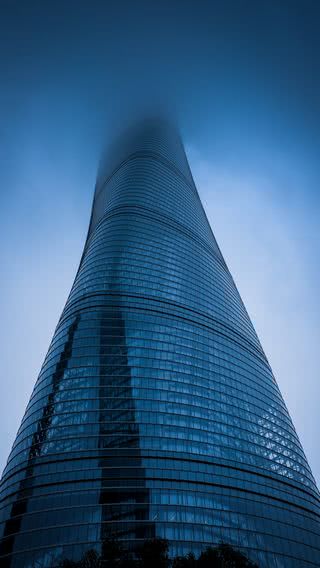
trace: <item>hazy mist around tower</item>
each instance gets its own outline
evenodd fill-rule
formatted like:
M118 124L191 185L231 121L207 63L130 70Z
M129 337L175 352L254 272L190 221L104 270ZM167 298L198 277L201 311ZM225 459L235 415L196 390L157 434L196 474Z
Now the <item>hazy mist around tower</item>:
M320 42L318 36L319 2L310 0L194 2L123 2L70 0L46 1L1 0L1 35L0 86L2 277L0 464L4 465L76 271L87 231L96 175L101 152L128 123L155 114L168 117L179 124L195 181L216 237L264 347L319 485L320 465L317 439L320 425L318 364L319 338L319 160Z

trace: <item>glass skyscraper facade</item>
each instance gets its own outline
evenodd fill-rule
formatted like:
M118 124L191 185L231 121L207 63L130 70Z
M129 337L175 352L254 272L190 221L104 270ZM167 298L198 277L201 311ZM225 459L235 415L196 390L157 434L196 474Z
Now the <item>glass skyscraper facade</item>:
M6 568L55 567L64 558L78 560L88 548L100 551L102 540L116 537L132 550L147 538L159 537L169 539L171 554L198 553L205 547L225 541L240 549L262 568L310 568L320 565L319 494L300 443L270 367L251 322L207 220L190 171L181 140L174 127L162 121L146 121L119 137L102 163L98 177L89 229L78 272L28 405L2 477L0 565Z

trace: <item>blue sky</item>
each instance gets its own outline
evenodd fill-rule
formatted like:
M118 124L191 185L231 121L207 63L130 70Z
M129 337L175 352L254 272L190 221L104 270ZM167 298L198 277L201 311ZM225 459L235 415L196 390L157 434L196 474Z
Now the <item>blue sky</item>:
M317 441L320 424L318 408L320 395L318 361L319 339L319 158L320 44L318 29L320 6L316 0L270 0L125 2L68 0L38 1L1 0L0 58L0 136L2 305L0 411L0 466L4 464L77 269L87 230L96 172L102 147L112 139L115 131L132 119L149 113L166 112L179 122L197 186L213 229L271 363L318 483L320 479L320 460Z

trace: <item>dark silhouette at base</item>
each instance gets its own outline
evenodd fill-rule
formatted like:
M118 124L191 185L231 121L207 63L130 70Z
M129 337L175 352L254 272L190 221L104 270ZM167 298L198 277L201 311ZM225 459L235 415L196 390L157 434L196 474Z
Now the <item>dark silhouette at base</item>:
M88 550L79 561L74 561L66 559L62 560L59 565L60 568L259 568L257 564L248 559L244 554L230 545L222 542L218 546L206 548L197 559L192 552L184 556L169 557L169 544L167 540L156 538L151 540L146 540L138 551L134 554L122 548L121 544L117 540L109 539L103 542L101 555L92 549Z

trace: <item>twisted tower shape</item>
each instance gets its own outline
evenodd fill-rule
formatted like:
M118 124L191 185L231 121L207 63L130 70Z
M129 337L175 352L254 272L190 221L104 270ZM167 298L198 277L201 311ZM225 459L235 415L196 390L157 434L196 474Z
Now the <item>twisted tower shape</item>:
M98 176L89 230L78 272L40 373L3 474L1 498L1 566L13 568L55 567L64 558L77 560L90 547L100 551L101 542L109 537L117 538L134 550L143 539L156 536L168 538L172 555L201 550L222 540L238 547L262 568L309 568L319 566L320 551L319 494L287 410L254 329L204 213L179 136L171 125L161 121L145 121L116 141Z

